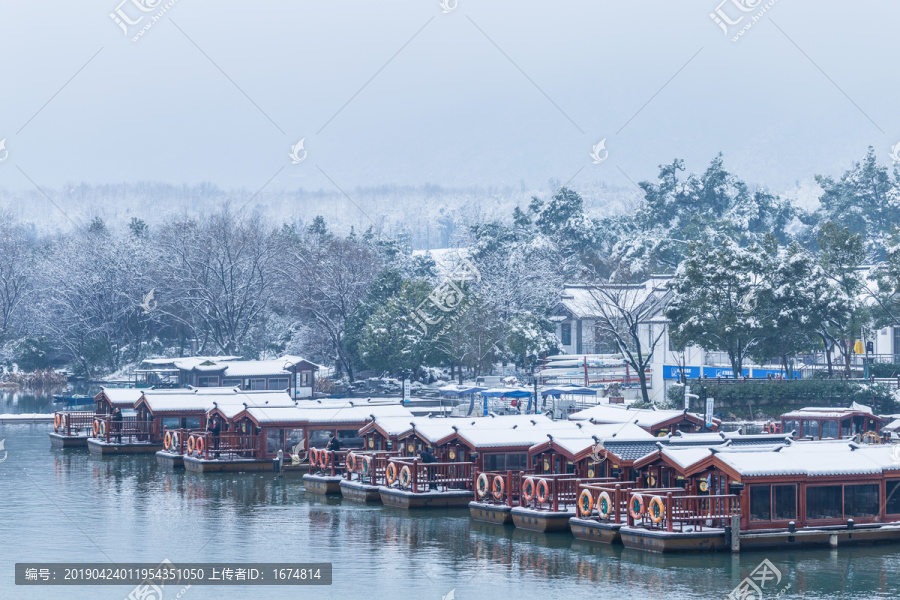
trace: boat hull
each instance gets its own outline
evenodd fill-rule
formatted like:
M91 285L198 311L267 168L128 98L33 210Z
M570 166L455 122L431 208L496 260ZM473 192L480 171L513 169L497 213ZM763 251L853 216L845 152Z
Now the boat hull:
M340 491L343 497L349 500L366 503L381 503L380 486L364 484L357 481L350 481L344 480L340 482Z
M385 506L407 509L462 507L467 506L472 497L472 492L464 490L440 492L414 493L382 486L379 491L382 502Z
M175 469L184 468L184 455L177 455L163 450L156 453L157 462L160 466L171 469Z
M53 432L49 434L51 443L51 447L58 448L87 448L88 436L69 436Z
M513 522L511 511L511 507L504 505L498 505L473 501L468 504L470 510L471 518L475 521L498 524L508 524Z
M129 443L107 442L93 438L87 439L87 446L91 453L102 456L109 455L136 454L146 454L155 453L163 449L163 445L147 442Z
M610 544L616 544L621 543L620 529L622 524L611 523L573 517L569 522L570 529L575 538L586 541Z
M669 532L662 530L649 530L635 527L621 526L620 533L622 544L627 548L663 553L674 552L702 552L730 550L730 546L727 542L724 530L711 529L691 532Z
M341 494L341 489L340 485L342 480L341 476L326 476L310 474L305 474L302 478L305 490L309 493L324 495L336 495Z
M574 516L574 512L562 512L542 511L520 507L515 507L511 509L511 514L514 525L518 528L539 532L547 532L564 531L569 530L569 520Z

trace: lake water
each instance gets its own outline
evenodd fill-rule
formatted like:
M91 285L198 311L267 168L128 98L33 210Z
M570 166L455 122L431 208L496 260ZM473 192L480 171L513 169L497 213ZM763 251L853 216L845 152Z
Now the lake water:
M808 551L686 555L660 555L580 542L565 534L546 535L472 522L465 509L411 512L306 495L299 479L276 480L271 473L204 475L164 470L152 456L96 458L84 450L51 450L48 438L50 425L0 424L0 439L5 439L6 459L0 463L0 599L36 599L55 598L126 599L133 586L15 587L12 570L16 562L212 562L332 562L335 583L328 587L237 587L193 586L180 597L189 600L220 598L331 598L336 599L441 598L454 589L457 600L478 599L722 599L765 558L781 571L781 584L768 583L762 597L775 599L780 589L791 585L782 598L851 599L894 598L900 590L900 545ZM29 408L16 412L34 412L40 401L21 399ZM175 598L180 589L167 589L165 599ZM14 412L1 403L0 412Z

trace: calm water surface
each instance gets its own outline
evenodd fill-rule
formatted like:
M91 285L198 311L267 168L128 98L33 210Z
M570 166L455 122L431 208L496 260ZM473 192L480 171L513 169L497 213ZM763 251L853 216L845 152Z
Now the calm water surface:
M665 556L579 542L564 534L546 535L471 522L465 510L410 512L306 495L298 479L276 480L270 473L202 475L168 471L156 465L154 456L96 458L84 450L50 450L48 437L50 425L0 424L0 439L5 439L7 458L0 467L0 598L61 598L124 599L132 587L16 587L13 582L13 563L26 561L139 562L290 561L333 562L335 583L329 587L192 587L181 597L189 600L213 598L432 598L439 600L454 588L456 598L520 599L635 598L722 599L766 557L782 572L782 584L765 588L763 598L775 598L782 586L792 585L783 597L851 599L894 598L899 591L900 545L852 549L781 552ZM0 412L12 412L0 399ZM180 590L167 590L167 600Z

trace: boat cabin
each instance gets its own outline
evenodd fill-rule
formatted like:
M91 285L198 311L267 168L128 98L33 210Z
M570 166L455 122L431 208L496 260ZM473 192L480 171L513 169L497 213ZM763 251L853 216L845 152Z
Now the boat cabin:
M781 416L782 431L789 434L793 432L793 436L798 439L803 438L813 440L846 438L856 436L878 439L882 423L881 417L875 415L870 407L854 403L848 408L820 407L810 407L786 413Z

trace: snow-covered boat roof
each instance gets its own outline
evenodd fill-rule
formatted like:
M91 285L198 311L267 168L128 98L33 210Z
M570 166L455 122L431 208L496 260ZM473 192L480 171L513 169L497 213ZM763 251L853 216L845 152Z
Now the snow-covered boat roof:
M642 427L652 427L673 419L677 419L684 415L684 411L674 410L634 409L613 404L600 404L569 415L569 420L580 421L590 421L596 423L621 423L632 422ZM702 420L699 416L692 413L685 413L697 419Z
M102 387L100 394L104 395L113 406L126 407L133 407L135 403L139 400L144 390L135 388L110 388Z
M895 460L893 447L889 445L860 445L844 440L799 442L778 447L757 449L751 448L728 447L716 450L714 461L719 461L742 476L766 476L803 475L811 477L850 475L879 475L886 471L900 470L900 464Z
M409 410L398 404L377 404L361 406L354 406L348 404L324 404L316 406L310 404L290 407L274 408L249 407L244 412L260 425L269 425L281 423L301 427L305 424L318 425L333 423L358 423L360 427L369 420L382 416L401 416L412 419L413 415Z
M797 419L826 418L839 418L861 413L874 416L873 410L868 406L853 402L848 408L832 407L808 407L782 414L782 418Z
M278 405L291 406L295 403L286 391L243 391L235 388L218 387L214 388L184 388L157 390L149 389L142 390L141 400L153 413L178 412L206 412L214 408L235 405L241 408L237 412L244 409L243 404L252 405Z

